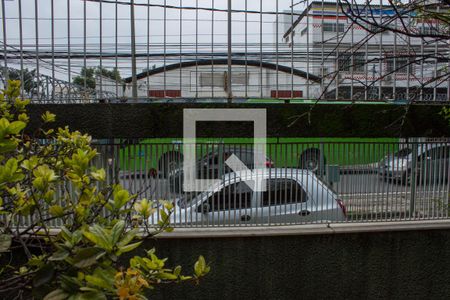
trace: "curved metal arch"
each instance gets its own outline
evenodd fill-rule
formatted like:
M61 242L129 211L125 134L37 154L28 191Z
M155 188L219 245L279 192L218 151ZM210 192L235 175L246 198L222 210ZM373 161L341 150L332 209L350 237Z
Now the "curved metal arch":
M301 70L282 65L265 62L258 61L254 60L241 60L233 59L231 62L232 65L247 66L261 67L266 69L277 70L286 73L301 77L314 82L320 82L321 78L319 76L311 74ZM228 65L228 59L204 59L200 60L187 61L168 65L160 67L137 74L137 80L141 79L157 74L181 68L193 67L194 66L217 65ZM124 79L124 83L130 83L132 80L132 76Z

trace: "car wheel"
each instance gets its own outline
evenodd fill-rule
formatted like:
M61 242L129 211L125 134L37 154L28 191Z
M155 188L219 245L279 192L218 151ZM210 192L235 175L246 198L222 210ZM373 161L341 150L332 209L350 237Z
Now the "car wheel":
M402 177L402 185L409 186L410 186L412 182L411 175L412 175L410 170L407 171L409 172L405 172ZM415 177L416 185L418 185L420 184L420 179L418 174L416 174L416 179Z
M410 172L405 172L402 177L402 182L401 180L402 185L409 186L411 183L411 176Z
M321 158L320 151L316 149L310 149L303 152L300 159L300 168L310 170L314 172L318 172L319 170L323 170L325 165L326 165L325 158L323 158L323 166L321 166Z
M170 152L167 152L163 154L159 160L158 165L158 173L161 177L165 178L169 178L172 175L182 167L183 160L183 156L180 152L174 151Z

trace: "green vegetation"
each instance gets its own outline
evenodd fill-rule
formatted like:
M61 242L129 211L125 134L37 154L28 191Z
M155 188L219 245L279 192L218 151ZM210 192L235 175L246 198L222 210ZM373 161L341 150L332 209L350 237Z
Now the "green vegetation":
M52 300L75 299L144 299L144 291L162 283L188 281L198 282L200 278L209 272L209 267L201 255L195 264L193 275L182 275L180 266L170 268L166 266L167 261L156 256L154 249L146 250L143 256L135 256L127 261L122 256L141 246L144 239L164 231L172 232L169 222L173 207L171 203L164 201L157 203L144 199L140 199L139 194L132 195L119 185L108 186L105 181L105 170L94 168L92 163L98 153L91 145L91 139L89 135L63 128L54 129L50 126L57 116L49 112L42 115L42 128L39 132L39 139L31 137L24 132L29 120L26 109L29 101L19 99L20 81L11 81L7 89L0 94L0 292L2 298L27 299L31 298ZM149 217L155 214L158 206L160 218L150 224Z
M109 70L105 68L100 67L94 68L87 67L83 67L80 75L73 78L73 83L81 86L85 86L85 83L88 88L95 89L96 85L95 76L100 75L117 81L121 81L120 71L116 68L113 68L113 70Z

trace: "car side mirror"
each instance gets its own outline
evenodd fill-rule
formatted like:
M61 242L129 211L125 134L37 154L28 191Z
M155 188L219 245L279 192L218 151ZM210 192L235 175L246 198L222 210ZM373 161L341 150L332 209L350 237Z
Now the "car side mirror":
M204 214L209 213L210 211L210 205L208 203L204 203L203 205L203 209L202 210Z
M204 214L206 214L210 212L210 205L207 203L202 203L204 204L200 204L202 205L198 207L198 212L200 212Z

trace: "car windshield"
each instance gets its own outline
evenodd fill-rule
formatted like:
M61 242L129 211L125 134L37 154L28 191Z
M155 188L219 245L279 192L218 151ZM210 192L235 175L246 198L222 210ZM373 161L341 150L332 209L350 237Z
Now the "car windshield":
M404 158L408 156L408 155L412 153L412 149L410 148L405 148L400 150L393 156L400 158Z

